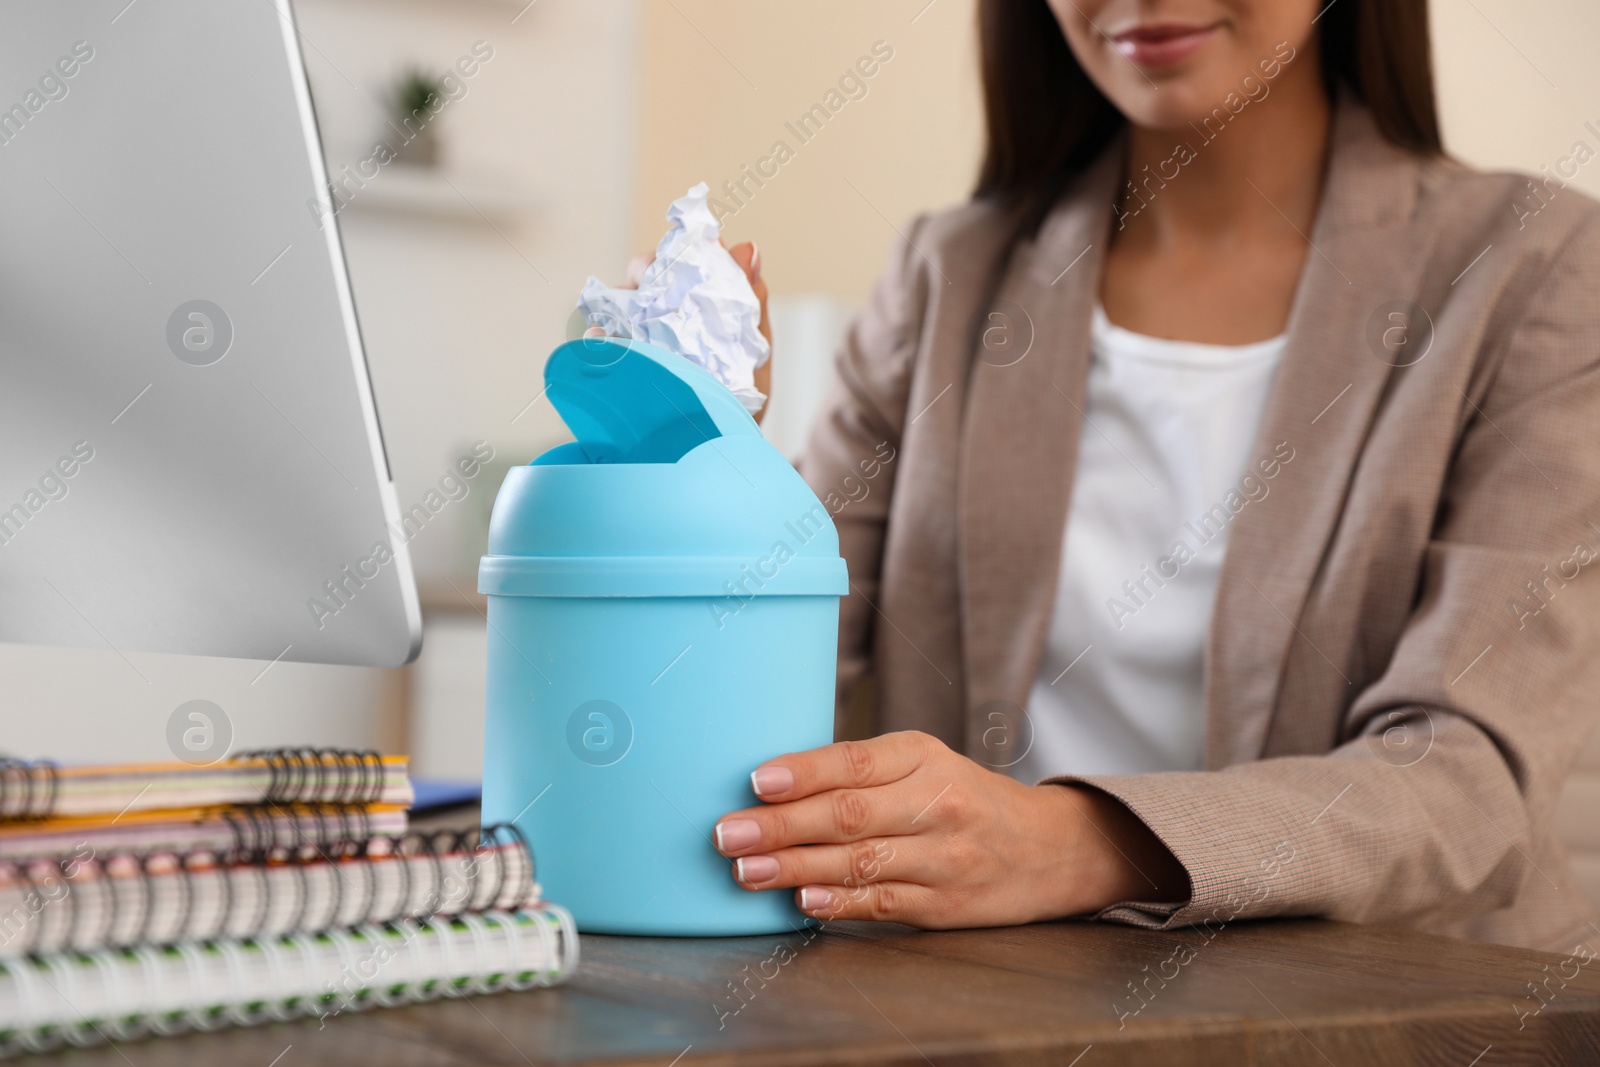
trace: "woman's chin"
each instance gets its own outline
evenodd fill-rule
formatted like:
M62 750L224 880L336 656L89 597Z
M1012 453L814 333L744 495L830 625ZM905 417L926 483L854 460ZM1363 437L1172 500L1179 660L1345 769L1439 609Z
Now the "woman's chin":
M1161 133L1169 133L1181 137L1192 138L1195 130L1205 119L1211 116L1216 98L1207 95L1206 87L1167 82L1157 91L1148 91L1139 101L1126 101L1131 106L1123 106L1124 101L1113 101L1132 125L1141 129Z

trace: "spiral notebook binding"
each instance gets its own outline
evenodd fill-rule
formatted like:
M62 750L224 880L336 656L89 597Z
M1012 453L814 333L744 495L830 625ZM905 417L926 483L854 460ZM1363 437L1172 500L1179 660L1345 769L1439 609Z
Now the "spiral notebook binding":
M0 869L24 894L58 902L21 928L32 934L21 950L77 951L76 946L90 944L117 951L153 944L151 926L158 886L178 897L163 908L182 917L181 923L158 940L157 947L229 937L260 937L286 882L272 882L271 874L293 879L296 909L281 926L311 933L345 926L380 924L434 916L451 904L450 915L520 906L532 896L536 882L533 853L524 835L514 824L493 824L487 827L332 839L323 847L261 847L260 817L253 829L238 829L235 849L125 852L48 860L0 860ZM381 907L377 863L353 862L322 881L332 894L319 917L308 916L311 898L309 879L315 868L343 861L392 861L399 880L391 906ZM195 885L203 875L215 883L219 896L211 923L202 926ZM241 923L235 887L242 877L256 880L255 913ZM102 885L96 931L84 928L90 917L80 887L91 880ZM466 856L465 883L457 893L449 884L456 871L444 868L447 857ZM431 860L431 885L418 887L413 860ZM486 881L482 856L495 856L492 886Z
M56 764L49 760L25 760L0 755L0 820L43 819L53 811L59 788L59 772Z
M386 769L381 755L373 750L285 747L244 752L231 757L236 761L262 761L268 765L270 779L262 802L283 804L322 801L338 804L368 804L377 802L382 796L386 779Z
M233 834L236 851L264 859L289 847L284 841L292 842L295 848L320 852L341 842L364 839L370 835L370 819L368 809L361 805L272 802L265 804L235 807L226 810L222 816ZM287 820L289 826L286 838L277 828L278 820Z
M188 972L190 989L217 988L220 994L203 1004L139 1014L109 1007L102 1018L77 1017L61 1024L18 1028L0 1040L0 1058L144 1037L313 1016L329 1016L379 1007L522 990L563 981L577 966L579 942L571 914L552 904L529 909L462 914L448 921L435 917L344 929L319 940L334 953L344 975L359 973L379 947L392 943L386 934L399 933L407 945L431 936L440 951L430 959L443 959L448 966L409 976L402 982L366 982L352 991L340 991L332 983L320 990L297 988L287 980L293 956L309 961L315 946L302 936L180 945L163 950L145 946L0 962L0 972L14 983L24 1019L36 1018L35 1005L80 1001L85 969L98 971L115 1004L126 1004L129 990L159 988L162 955L177 952ZM271 987L265 990L247 981L245 948L261 956ZM498 948L514 961L539 961L498 969L489 968Z
M240 753L230 758L235 762L258 761L266 763L270 778L260 802L268 804L322 803L353 806L377 803L384 795L388 772L381 754L373 750L300 747L287 747ZM0 755L0 821L42 819L53 815L63 782L58 764L49 760L28 760Z

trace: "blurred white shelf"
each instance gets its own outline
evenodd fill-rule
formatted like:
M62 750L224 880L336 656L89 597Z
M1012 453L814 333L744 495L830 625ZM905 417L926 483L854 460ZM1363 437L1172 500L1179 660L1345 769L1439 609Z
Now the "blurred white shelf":
M508 181L395 162L385 166L350 197L343 210L428 218L446 221L496 225L513 221L534 209L536 201L530 191Z

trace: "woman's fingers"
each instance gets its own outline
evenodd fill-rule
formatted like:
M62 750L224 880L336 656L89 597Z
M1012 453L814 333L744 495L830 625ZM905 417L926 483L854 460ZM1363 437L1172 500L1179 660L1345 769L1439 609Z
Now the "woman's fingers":
M646 255L637 255L631 258L627 266L626 281L622 288L637 289L641 283L645 270L656 258L654 251Z
M744 242L729 249L730 254L743 270L760 304L760 318L758 330L771 346L772 337L768 313L768 289L761 272L762 264L759 248L752 242Z
M746 889L763 890L811 885L859 885L889 879L926 883L934 880L941 866L940 856L931 853L925 842L909 837L873 837L845 844L815 845L780 849L768 854L746 856L733 861L733 874L736 882Z
M765 802L777 803L795 800L830 790L846 788L863 789L895 782L907 777L945 747L929 735L913 731L887 734L861 741L840 742L802 752L781 756L758 767L751 775L753 792Z
M938 928L952 925L947 908L941 908L939 892L921 884L893 881L884 881L857 885L813 885L797 890L795 896L797 906L809 916L824 921L855 919L898 922L925 928Z
M748 281L765 308L766 294L766 285L761 272L762 265L760 251L754 242L743 242L728 249L729 253L744 272Z
M902 784L863 789L836 789L779 805L748 809L723 817L714 828L714 841L719 851L730 857L769 852L798 845L850 843L871 836L910 834L918 830L914 823L920 804L927 803Z
M759 302L760 310L759 331L767 342L770 350L774 346L768 312L768 289L761 272L762 266L760 250L753 242L745 242L729 248L729 253L744 272ZM754 386L770 398L771 390L772 361L770 357L754 371ZM759 423L766 410L765 406L755 416Z

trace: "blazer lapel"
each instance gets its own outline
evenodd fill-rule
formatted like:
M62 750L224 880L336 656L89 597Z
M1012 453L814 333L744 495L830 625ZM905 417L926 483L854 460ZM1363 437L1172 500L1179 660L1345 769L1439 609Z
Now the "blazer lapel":
M1018 246L975 345L967 383L958 468L958 558L965 682L967 752L981 751L983 729L993 725L973 712L999 700L1011 706L1008 723L1026 704L1054 604L1089 361L1090 326L1123 153L1113 145L1085 175L1045 222L1036 240Z
M1413 226L1417 173L1412 159L1383 140L1365 110L1344 99L1336 110L1326 185L1290 319L1287 348L1274 383L1251 462L1286 447L1294 450L1266 499L1244 508L1232 523L1207 643L1206 698L1207 720L1206 767L1213 769L1261 757L1286 663L1295 642L1306 642L1295 625L1344 506L1347 487L1392 369L1379 344L1392 312L1405 300L1423 301L1417 290L1432 242L1420 231L1409 240L1393 231ZM1344 676L1334 662L1325 662L1330 675Z
M1336 108L1326 187L1292 310L1286 352L1267 405L1252 462L1286 443L1295 452L1267 499L1243 509L1233 523L1208 637L1206 674L1207 768L1261 758L1287 657L1300 637L1295 624L1344 505L1346 488L1392 369L1378 348L1390 308L1407 300L1425 303L1417 289L1432 245L1419 226L1414 240L1397 239L1394 230L1413 226L1417 170L1413 159L1384 141L1364 109L1344 96ZM1005 343L977 341L966 391L957 486L958 556L968 752L980 751L987 721L973 712L996 700L1025 708L1053 609L1082 417L1089 353L1089 331L1122 163L1120 145L1112 146L1054 211L1036 240L1019 247L993 302L987 328ZM1029 341L1019 359L1014 345L1020 329Z

